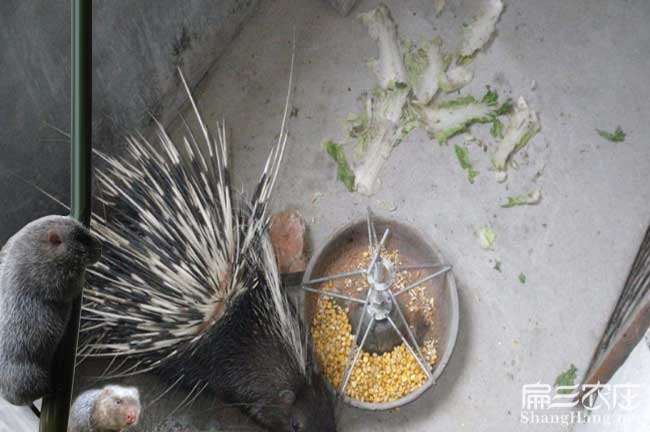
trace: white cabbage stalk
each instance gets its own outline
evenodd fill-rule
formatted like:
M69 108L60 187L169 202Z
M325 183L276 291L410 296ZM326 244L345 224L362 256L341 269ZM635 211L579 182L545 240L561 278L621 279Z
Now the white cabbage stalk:
M366 96L364 103L363 110L361 113L348 115L346 122L349 137L356 139L356 144L354 150L354 160L359 160L366 151L368 142L371 137L374 111L373 108L373 98L370 96Z
M473 67L467 63L462 65L457 65L451 66L443 77L444 78L440 85L443 91L448 92L456 91L471 82L474 76Z
M511 208L517 206L533 205L537 204L541 201L542 195L540 189L536 189L526 194L515 196L511 196L507 198L507 202L501 205L502 208Z
M410 82L412 86L416 101L421 105L428 105L433 100L440 89L446 92L451 92L459 89L470 83L474 76L473 66L469 64L457 64L448 68L449 60L442 50L442 42L440 38L436 38L418 50L412 50L407 53L406 59Z
M438 39L427 44L425 49L427 60L427 65L417 78L413 84L413 91L417 101L423 105L428 105L437 93L440 86L446 80L445 73L446 66L441 49L441 41Z
M375 9L360 16L362 21L368 28L370 36L378 43L379 57L373 64L380 86L375 92L372 106L373 114L367 117L371 120L364 158L355 170L355 189L361 194L370 195L375 192L378 175L384 163L390 155L393 148L401 139L399 124L403 108L408 98L407 74L398 39L397 28L387 7L383 3Z
M470 56L483 47L488 41L496 28L496 24L503 10L504 6L502 0L488 0L487 4L482 15L477 18L474 22L464 29L460 55L464 57Z
M446 142L453 135L463 130L469 125L478 121L487 121L494 112L494 108L483 102L476 101L469 97L466 102L458 103L451 105L442 105L438 107L425 107L421 108L422 117L428 132L441 144Z
M389 157L395 144L399 142L398 129L396 124L385 120L377 123L373 135L368 145L368 149L365 157L363 161L355 170L355 188L359 193L370 196L376 192L378 175L385 162Z
M518 151L525 146L528 142L541 128L537 114L529 108L524 98L519 97L512 113L509 117L509 123L504 133L503 139L497 144L497 148L492 156L492 161L493 165L497 170L502 171L506 170L508 160L512 154Z
M400 50L397 29L392 17L389 8L384 4L380 4L377 8L366 13L360 14L359 18L367 27L371 38L378 43L379 51L379 58L372 65L375 73L379 81L380 86L384 89L395 83L403 83L407 82L407 75L402 54Z

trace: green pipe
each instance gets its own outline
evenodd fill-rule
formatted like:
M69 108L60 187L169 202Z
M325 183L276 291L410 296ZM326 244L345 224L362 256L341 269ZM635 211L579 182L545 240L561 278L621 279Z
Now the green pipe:
M91 137L91 109L92 35L92 0L71 0L72 15L71 37L72 41L71 88L71 124L72 138L71 161L71 216L88 226L90 222L91 210L91 154L92 150ZM79 327L80 314L82 299L78 298L73 304L71 319L61 344L56 355L52 370L53 382L53 393L43 398L40 422L40 432L66 432L72 393Z

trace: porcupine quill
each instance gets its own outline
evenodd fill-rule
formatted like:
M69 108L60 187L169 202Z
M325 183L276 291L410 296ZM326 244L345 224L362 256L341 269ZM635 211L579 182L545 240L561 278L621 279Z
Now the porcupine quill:
M271 431L335 431L334 405L315 363L307 331L296 309L282 289L274 254L266 231L269 221L267 207L287 142L286 126L293 76L295 49L294 40L288 89L279 137L269 156L251 199L247 201L231 192L226 133L223 123L217 125L217 140L211 137L181 73L181 79L200 127L200 137L195 137L189 130L179 149L158 122L158 148L141 135L127 138L127 157L114 157L98 153L108 166L96 174L102 193L100 200L108 210L110 218L93 215L92 230L102 241L104 254L100 262L89 270L82 315L80 356L112 359L105 377L115 378L156 371L171 383L191 390L183 404L189 403L207 388L229 403L242 406L246 413Z

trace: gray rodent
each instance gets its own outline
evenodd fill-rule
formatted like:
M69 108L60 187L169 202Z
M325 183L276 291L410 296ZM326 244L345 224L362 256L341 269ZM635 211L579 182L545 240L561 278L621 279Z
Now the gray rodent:
M83 393L76 399L71 408L67 432L110 432L121 431L137 424L140 416L141 408L138 389L134 387L125 387L114 385L108 385L101 389L90 390Z
M9 402L16 405L25 405L47 394L50 386L50 371L54 354L62 338L70 318L72 301L82 293L85 267L98 261L101 253L101 245L83 225L68 216L46 216L30 223L9 239L0 252L0 394Z

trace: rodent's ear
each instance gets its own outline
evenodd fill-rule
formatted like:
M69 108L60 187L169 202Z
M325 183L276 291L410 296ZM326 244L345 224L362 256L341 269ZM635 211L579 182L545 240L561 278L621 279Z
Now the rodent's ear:
M53 230L49 230L47 234L47 238L49 243L56 246L62 243L62 241L61 237L58 232L57 232Z
M295 401L296 395L295 397L295 393L292 390L286 389L279 392L278 397L281 403L288 405L292 405Z

